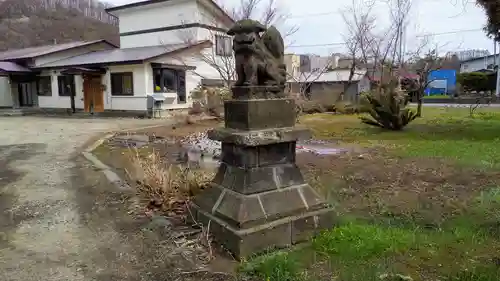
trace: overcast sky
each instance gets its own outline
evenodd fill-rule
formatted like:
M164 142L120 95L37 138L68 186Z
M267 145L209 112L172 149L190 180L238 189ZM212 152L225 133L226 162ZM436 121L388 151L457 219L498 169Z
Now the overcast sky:
M436 35L427 37L433 46L437 46L440 53L452 51L471 49L487 49L493 54L493 41L487 38L481 28L485 25L486 19L483 10L475 5L475 1L468 0L412 0L413 2L410 14L406 38L407 50L411 51L422 39L418 36L431 33ZM351 0L275 0L290 16L288 23L298 26L299 30L288 39L290 45L286 52L327 54L333 52L344 52L343 45L335 43L342 43L346 29L342 14L351 4ZM377 2L373 12L377 19L377 26L384 27L389 17L386 0L355 0L358 1ZM107 2L118 5L142 1L124 0L108 0ZM234 5L241 0L223 0L228 5Z

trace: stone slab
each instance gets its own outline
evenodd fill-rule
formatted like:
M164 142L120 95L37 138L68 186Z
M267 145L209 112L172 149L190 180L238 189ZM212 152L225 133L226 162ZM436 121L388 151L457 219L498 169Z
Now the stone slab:
M197 196L192 201L202 209L225 221L229 225L238 229L244 229L253 227L278 219L320 209L327 207L326 202L316 193L309 191L313 188L307 184L293 186L283 189L279 189L268 192L264 192L256 194L247 195L236 192L215 184L212 184L211 188ZM305 194L309 194L306 198Z
M209 139L220 141L224 143L227 143L246 146L257 146L288 142L295 142L299 140L306 140L311 138L312 134L310 130L306 128L296 127L289 127L285 128L278 128L246 131L227 128L218 128L208 131L207 135Z
M294 164L285 164L261 167L249 168L245 168L232 166L222 162L212 182L214 183L236 192L248 195L263 192L286 188L290 186L306 184L305 181L299 168Z
M271 86L236 86L232 88L232 98L238 100L261 99L268 99L285 98L286 95L281 87Z
M233 227L214 215L201 209L195 204L191 202L190 209L199 224L204 225L217 242L222 245L225 249L232 253L237 260L241 260L256 254L261 253L269 249L285 248L312 238L319 231L333 227L335 222L333 209L328 208L307 212L262 224L252 228L244 229L238 229Z
M295 103L293 99L272 99L270 100L262 99L256 100L229 100L224 103L225 117L225 127L228 128L244 130L253 130L271 128L277 128L290 127L294 126L296 119Z
M261 167L272 165L295 163L296 147L296 142L283 142L285 143L280 143L261 146L246 146L227 143L222 143L222 150L221 161L229 165L236 167L248 168Z

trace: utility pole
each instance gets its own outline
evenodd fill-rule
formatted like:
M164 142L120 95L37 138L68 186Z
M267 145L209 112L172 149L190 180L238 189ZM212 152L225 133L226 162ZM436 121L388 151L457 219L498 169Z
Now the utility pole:
M497 45L498 43L496 39L495 41L496 37L494 40L494 70L495 68L496 67L496 83L495 92L495 96L498 97L500 96L500 83L499 68L497 67Z

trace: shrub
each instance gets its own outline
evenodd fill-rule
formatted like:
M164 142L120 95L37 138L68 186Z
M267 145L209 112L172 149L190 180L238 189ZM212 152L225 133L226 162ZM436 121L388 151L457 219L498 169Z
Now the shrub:
M195 100L199 101L203 103L203 102L205 99L205 88L200 84L198 84L196 88L194 88L191 92L191 97Z
M220 117L222 117L221 116L223 112L224 101L225 101L231 98L231 94L230 90L226 87L224 88L207 88L205 89L206 97L206 110L208 114L213 116Z
M194 115L198 115L204 112L203 106L201 102L199 101L194 101L192 106L189 111L189 114Z
M300 104L302 113L307 114L322 113L326 111L325 107L319 102L317 101L305 101Z
M366 113L370 111L371 105L368 99L368 96L371 94L368 92L361 92L360 95L357 107L359 113Z
M342 114L354 114L358 112L357 106L354 104L348 101L340 101L335 104L335 111Z
M376 96L372 94L366 96L369 103L369 113L373 119L364 117L360 117L361 121L366 124L392 130L401 130L412 121L417 118L417 114L413 111L405 107L405 97L399 94L394 90L390 90L381 92Z
M480 72L472 72L468 73L461 73L457 75L457 80L465 91L473 91L477 92L486 91L491 91L495 90L495 81L492 82L492 79L490 79L490 75Z

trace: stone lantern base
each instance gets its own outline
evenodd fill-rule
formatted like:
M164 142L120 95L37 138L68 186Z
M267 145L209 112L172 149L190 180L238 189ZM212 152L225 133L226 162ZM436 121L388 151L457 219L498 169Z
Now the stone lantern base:
M315 190L305 182L301 172L295 163L296 149L296 140L310 137L309 130L294 127L295 121L295 106L293 100L284 98L268 99L251 99L252 93L257 91L261 97L270 91L265 87L235 88L246 100L233 100L225 102L225 127L209 131L209 137L222 142L222 162L210 188L204 191L193 200L190 206L194 219L206 226L215 239L239 259L267 249L287 247L310 238L319 230L333 226L333 211Z

